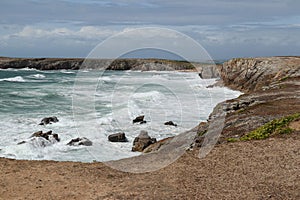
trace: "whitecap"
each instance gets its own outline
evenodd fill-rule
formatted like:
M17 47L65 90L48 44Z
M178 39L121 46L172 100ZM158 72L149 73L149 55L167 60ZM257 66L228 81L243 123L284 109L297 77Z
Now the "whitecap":
M59 72L67 74L74 74L75 72L74 71L62 70Z
M149 91L151 92L138 93L134 93L132 96L132 97L134 100L143 101L158 102L165 98L165 95L158 91Z
M111 78L110 78L106 76L103 76L99 78L99 80L104 81L111 81Z
M33 75L28 76L31 77L39 79L42 79L46 77L45 75L41 74L35 74Z
M22 76L18 76L14 77L1 79L0 80L1 81L16 82L26 82L23 78Z

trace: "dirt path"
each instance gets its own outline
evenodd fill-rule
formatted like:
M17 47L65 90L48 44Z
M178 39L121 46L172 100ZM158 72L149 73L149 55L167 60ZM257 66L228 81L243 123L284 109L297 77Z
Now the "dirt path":
M19 161L0 158L0 199L300 199L300 134L295 134L290 137L282 138L272 138L261 141L241 142L216 146L208 156L203 159L196 158L198 151L192 151L187 153L174 163L165 168L155 172L140 174L126 173L114 170L101 163L93 163L89 164L83 163L46 161Z

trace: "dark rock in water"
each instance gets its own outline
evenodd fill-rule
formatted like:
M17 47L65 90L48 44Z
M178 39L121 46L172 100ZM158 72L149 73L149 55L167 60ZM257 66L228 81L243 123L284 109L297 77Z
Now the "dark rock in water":
M39 131L34 133L30 136L31 140L30 140L31 142L34 141L39 138L38 142L39 141L41 142L40 145L40 146L44 147L48 145L46 145L47 141L49 144L54 144L52 143L59 142L60 140L60 139L58 135L59 134L54 133L53 134L51 130L47 132L45 132ZM22 141L16 144L18 144L18 145L26 143L28 141ZM43 138L42 139L42 140L39 139Z
M18 143L16 144L18 145L26 143L26 141L22 141Z
M146 121L141 121L140 124L146 124L148 122Z
M38 125L45 125L58 122L59 121L57 117L53 116L54 117L47 117L42 119L40 124Z
M86 146L92 146L92 141L91 141L88 139L84 137L80 138L77 138L73 139L68 143L66 144L72 146L77 146L81 145Z
M50 140L50 136L54 138L58 143L60 140L58 136L58 134L52 133L51 129L50 131L46 132L39 131L32 134L31 137L40 137L44 138L49 141Z
M128 142L127 137L126 139L125 133L115 133L117 134L112 134L108 136L108 140L111 142Z
M169 122L165 122L164 125L174 126L177 127L177 123L176 125L173 121L167 121Z
M133 121L133 123L138 123L143 124L141 123L146 123L146 121L144 121L144 115L136 117Z
M147 131L144 131L142 130L139 135L139 136L135 138L133 144L132 151L137 151L141 152L150 145L156 143L156 138L152 138L149 136Z

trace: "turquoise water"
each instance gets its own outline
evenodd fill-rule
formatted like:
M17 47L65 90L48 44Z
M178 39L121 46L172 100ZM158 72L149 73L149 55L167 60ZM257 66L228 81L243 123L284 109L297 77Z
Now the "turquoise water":
M41 71L29 69L8 69L0 71L0 156L18 159L29 159L64 160L90 162L94 160L101 161L113 160L138 155L138 153L131 152L132 142L141 130L147 130L152 137L160 139L178 134L195 126L201 121L205 121L215 105L223 100L237 97L241 93L224 88L205 88L215 82L214 79L203 80L195 73L171 72L94 71ZM29 135L40 130L46 131L51 130L59 135L61 141L57 143L49 143L46 147L42 147L39 140L31 140ZM90 147L74 147L65 145L72 139L80 136L89 138L94 144ZM110 143L107 139L108 135L120 131L125 132L129 143ZM37 125L41 119L50 116L56 116L60 122L44 126ZM131 123L134 118L139 115L145 115L148 124L139 125ZM179 127L163 126L164 121L173 120ZM19 141L26 141L25 144L17 145Z

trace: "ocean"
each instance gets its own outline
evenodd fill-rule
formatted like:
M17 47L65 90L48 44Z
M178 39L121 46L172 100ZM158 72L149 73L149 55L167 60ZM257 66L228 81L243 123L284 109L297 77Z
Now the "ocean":
M1 69L0 74L0 157L31 160L77 161L86 162L115 160L135 156L141 154L131 151L133 140L141 130L146 130L150 135L158 140L179 134L194 127L201 121L206 121L216 104L227 99L235 98L240 95L240 92L220 87L207 88L207 86L215 83L216 79L201 79L196 72L171 72L151 71L147 72L133 71L79 71L65 70L41 71L33 69ZM46 131L51 130L59 135L60 142L50 142L42 145L40 140L35 140L29 137L34 133L41 130ZM129 142L125 143L113 143L108 141L108 135L124 131ZM70 140L79 137L85 137L93 142L93 146L72 146L66 145ZM38 125L43 117L57 116L59 122L46 125ZM146 124L133 124L131 120L140 115L145 115ZM163 125L167 121L172 121L178 125L177 127ZM17 144L24 140L25 144Z

